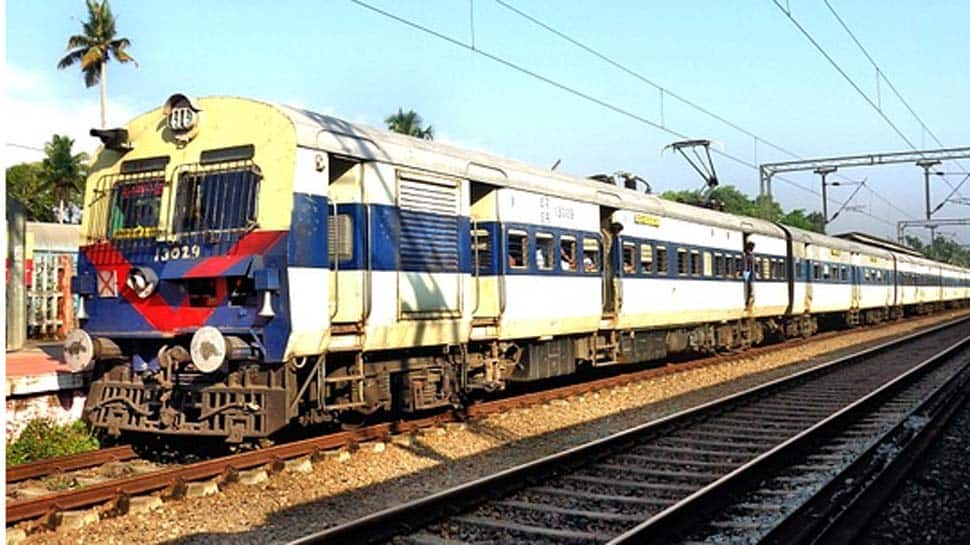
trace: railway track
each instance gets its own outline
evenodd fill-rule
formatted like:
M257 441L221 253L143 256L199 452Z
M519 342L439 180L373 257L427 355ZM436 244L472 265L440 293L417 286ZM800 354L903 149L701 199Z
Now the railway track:
M613 375L595 380L473 404L464 409L406 421L388 422L237 454L103 482L78 488L54 492L50 495L6 502L7 524L48 516L60 511L76 509L107 503L124 503L125 498L161 491L170 495L178 495L188 482L219 477L232 480L235 473L269 464L280 468L283 461L304 456L316 456L325 451L348 447L352 449L358 444L369 441L385 441L395 434L409 433L450 422L479 418L511 409L584 394L669 374L726 363L734 360L753 357L783 348L790 348L834 338L845 333L833 331L807 338L753 348L743 353L713 356L680 363ZM57 473L92 467L114 460L131 460L138 457L130 447L124 446L11 467L7 468L7 484Z
M131 446L123 445L89 452L59 457L22 464L9 466L6 469L6 481L7 485L30 479L40 478L53 474L90 468L114 461L125 461L137 458L138 456Z
M967 380L968 319L962 319L857 353L785 378L478 480L305 537L294 544L392 542L396 544L456 545L462 543L752 543L752 535L782 543L796 542L785 529L798 531L814 515L812 498L821 490L837 490L837 476L850 480L841 466L864 467L863 453L884 451L880 441L923 426L928 408L939 404L944 391L960 390L951 379Z

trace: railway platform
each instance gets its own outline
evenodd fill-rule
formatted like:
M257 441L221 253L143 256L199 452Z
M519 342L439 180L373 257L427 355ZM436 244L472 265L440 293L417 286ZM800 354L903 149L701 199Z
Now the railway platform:
M27 422L34 418L47 417L63 423L80 418L84 403L85 375L72 373L62 361L61 354L62 347L60 341L41 343L30 343L21 350L6 353L4 366L5 378L5 399L7 412L5 424L6 437L9 442L16 438Z

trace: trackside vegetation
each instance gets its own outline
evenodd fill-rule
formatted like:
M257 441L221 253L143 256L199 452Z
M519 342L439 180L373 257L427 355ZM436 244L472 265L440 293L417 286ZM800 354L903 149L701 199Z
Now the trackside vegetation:
M98 449L101 445L85 421L76 421L66 424L59 424L48 418L37 418L30 421L21 434L6 450L6 464L14 465L61 456L86 452Z

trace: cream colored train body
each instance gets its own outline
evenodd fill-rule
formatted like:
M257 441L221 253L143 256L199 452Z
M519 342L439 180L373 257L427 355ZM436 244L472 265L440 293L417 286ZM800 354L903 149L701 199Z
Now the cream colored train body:
M633 190L537 168L503 158L377 130L306 111L241 98L215 97L196 101L175 94L164 105L113 131L104 131L85 194L82 258L75 288L83 303L83 325L65 344L68 362L94 376L86 409L89 420L109 431L221 436L232 442L268 436L294 421L313 423L347 419L378 411L411 413L459 403L468 393L574 373L585 368L661 360L676 352L739 349L771 339L812 334L823 323L859 324L966 302L970 293L969 272L895 251L672 202Z

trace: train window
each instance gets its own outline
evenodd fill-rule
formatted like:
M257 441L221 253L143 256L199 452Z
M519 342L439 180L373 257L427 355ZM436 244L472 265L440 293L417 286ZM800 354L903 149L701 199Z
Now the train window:
M826 263L823 267L822 276L823 274L823 279L828 280L832 278L832 273L831 266L827 264Z
M691 272L691 276L701 276L702 272L702 264L701 255L698 250L691 250L690 254Z
M242 229L246 229L255 224L259 184L261 177L258 171L251 168L182 173L179 178L175 204L174 227L176 232L181 233Z
M508 267L515 269L522 269L528 267L527 255L528 257L528 236L526 232L515 230L510 230L508 237Z
M669 271L669 262L667 248L663 246L656 246L656 261L657 273L661 275L667 275Z
M536 244L535 261L537 269L544 270L549 270L553 269L553 235L546 233L536 233Z
M733 261L734 265L734 276L739 278L743 276L744 267L743 264L743 257L739 254L735 254Z
M764 279L771 279L772 277L771 265L770 258L763 258L761 263L762 277Z
M622 250L622 266L624 275L631 275L636 273L636 263L635 259L636 253L636 244L632 242L624 242Z
M653 249L651 244L643 243L640 247L640 269L642 273L649 274L653 274Z
M474 229L471 231L472 239L473 265L478 273L483 273L489 270L492 262L492 253L490 239L490 232L485 229Z
M114 187L111 201L110 216L108 224L108 237L126 238L146 230L157 232L162 195L165 183L162 177L120 183Z
M704 276L709 277L714 276L713 266L713 262L712 253L709 251L705 251L703 254L703 272Z
M687 250L682 248L677 248L677 273L680 275L685 275L689 274L689 256Z
M560 270L565 271L576 271L576 241L574 236L570 235L562 235L560 241Z
M821 268L819 264L814 264L812 265L813 273L813 278L817 280L822 278L821 277Z
M596 239L587 237L583 239L583 270L586 272L600 272L600 242Z
M713 273L715 277L723 277L725 273L723 269L724 269L724 259L721 253L714 254Z
M343 262L352 259L353 255L353 243L354 239L353 230L353 221L351 215L347 214L338 214L335 216L328 216L328 240L329 258L331 262L339 261Z

